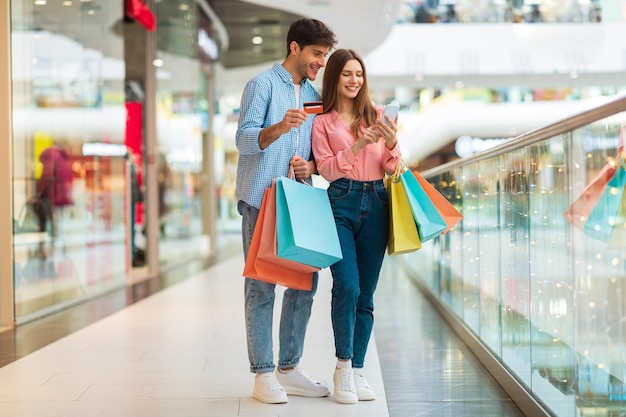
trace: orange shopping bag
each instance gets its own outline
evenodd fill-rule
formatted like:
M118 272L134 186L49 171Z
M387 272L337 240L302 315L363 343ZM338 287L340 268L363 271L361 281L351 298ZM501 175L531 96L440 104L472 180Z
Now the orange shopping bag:
M272 238L269 236L262 236L263 226L270 193L270 187L265 192L260 211L246 259L242 276L266 282L285 286L290 288L302 290L312 290L312 272L300 272L272 262L258 258L258 254L261 242L263 240ZM275 209L273 215L275 219Z
M446 233L463 218L462 214L451 204L449 200L436 189L432 184L416 171L413 171L413 174L428 196L443 219L447 226L447 227L442 233Z
M585 188L581 194L566 210L563 215L567 221L577 228L582 231L586 222L590 214L600 199L604 190L617 171L617 164L607 163Z
M267 199L261 234L263 237L260 242L257 259L269 262L286 267L293 270L301 272L315 272L320 270L321 268L279 257L277 253L276 215L276 181L274 178L272 185L269 189L269 195Z
M624 142L625 126L620 129L617 151L616 161L611 161L604 166L585 188L579 197L575 199L573 203L569 205L563 215L566 220L579 230L583 231L590 215L594 208L599 202L606 187L616 174L618 166L624 155Z

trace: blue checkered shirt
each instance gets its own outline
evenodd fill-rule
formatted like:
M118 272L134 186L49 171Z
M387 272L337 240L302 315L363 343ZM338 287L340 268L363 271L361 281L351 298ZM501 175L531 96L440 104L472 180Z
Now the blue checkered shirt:
M270 186L274 178L288 175L290 160L296 153L306 160L311 160L311 136L313 116L309 116L306 122L300 126L298 140L298 129L294 128L264 149L260 149L258 139L261 130L281 121L289 108L302 108L302 103L321 100L319 93L306 77L301 84L300 103L296 103L296 97L292 77L282 65L276 63L273 67L252 78L246 85L241 100L240 113L236 135L236 146L239 152L236 186L236 197L238 202L243 201L252 206L260 208L265 189Z

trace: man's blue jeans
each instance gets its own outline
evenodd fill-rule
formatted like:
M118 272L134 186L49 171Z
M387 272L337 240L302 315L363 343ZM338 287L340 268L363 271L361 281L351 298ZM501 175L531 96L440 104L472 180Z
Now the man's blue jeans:
M341 260L331 266L333 281L331 314L335 341L336 357L343 360L352 359L353 368L362 368L373 326L374 295L387 244L389 225L389 217L388 196L382 180L364 182L344 179L340 179L329 184L328 192L336 223L343 256Z
M251 372L257 373L272 372L275 368L273 352L273 334L272 327L276 285L245 277L245 313L248 353ZM278 367L282 369L297 366L302 356L305 335L309 320L314 296L317 288L318 276L317 271L313 276L313 283L311 291L288 289L284 290L279 333L279 344ZM259 214L259 209L240 201L239 206L239 211L242 216L242 232L244 256L247 257L253 233Z

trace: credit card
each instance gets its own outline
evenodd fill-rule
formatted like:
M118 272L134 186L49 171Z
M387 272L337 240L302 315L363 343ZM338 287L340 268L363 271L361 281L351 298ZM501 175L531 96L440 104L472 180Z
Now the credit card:
M307 102L303 103L303 108L306 113L311 114L317 114L322 113L323 109L323 102L321 101L316 101L314 102Z

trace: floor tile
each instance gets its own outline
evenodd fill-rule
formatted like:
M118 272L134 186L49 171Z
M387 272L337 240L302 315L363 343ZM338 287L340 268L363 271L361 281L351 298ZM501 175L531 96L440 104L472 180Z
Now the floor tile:
M446 324L412 282L397 266L392 256L385 259L382 278L377 291L377 303L375 329L380 364L391 417L402 417L425 416L432 417L481 416L522 417L520 411L477 359Z
M248 368L243 309L242 255L238 254L198 271L158 292L127 305L118 299L116 310L85 323L83 316L75 322L64 324L72 330L64 334L58 330L63 324L51 326L52 319L42 319L41 324L54 330L58 336L46 339L36 334L36 323L25 325L24 331L13 331L13 339L0 333L0 343L7 339L14 345L12 349L0 349L0 416L5 417L201 417L253 416L258 417L338 417L481 416L520 417L521 413L466 347L442 320L410 281L401 274L391 258L386 259L376 296L375 327L366 358L365 375L379 396L377 400L350 405L337 404L331 396L323 398L290 397L288 405L263 404L251 398L254 377ZM332 376L335 365L333 335L330 319L331 275L326 268L320 275L320 282L309 327L301 365L311 376L332 388ZM275 306L280 306L282 292L279 288ZM64 313L65 320L72 320L72 314ZM26 346L33 336L30 351ZM278 329L277 313L274 325Z

